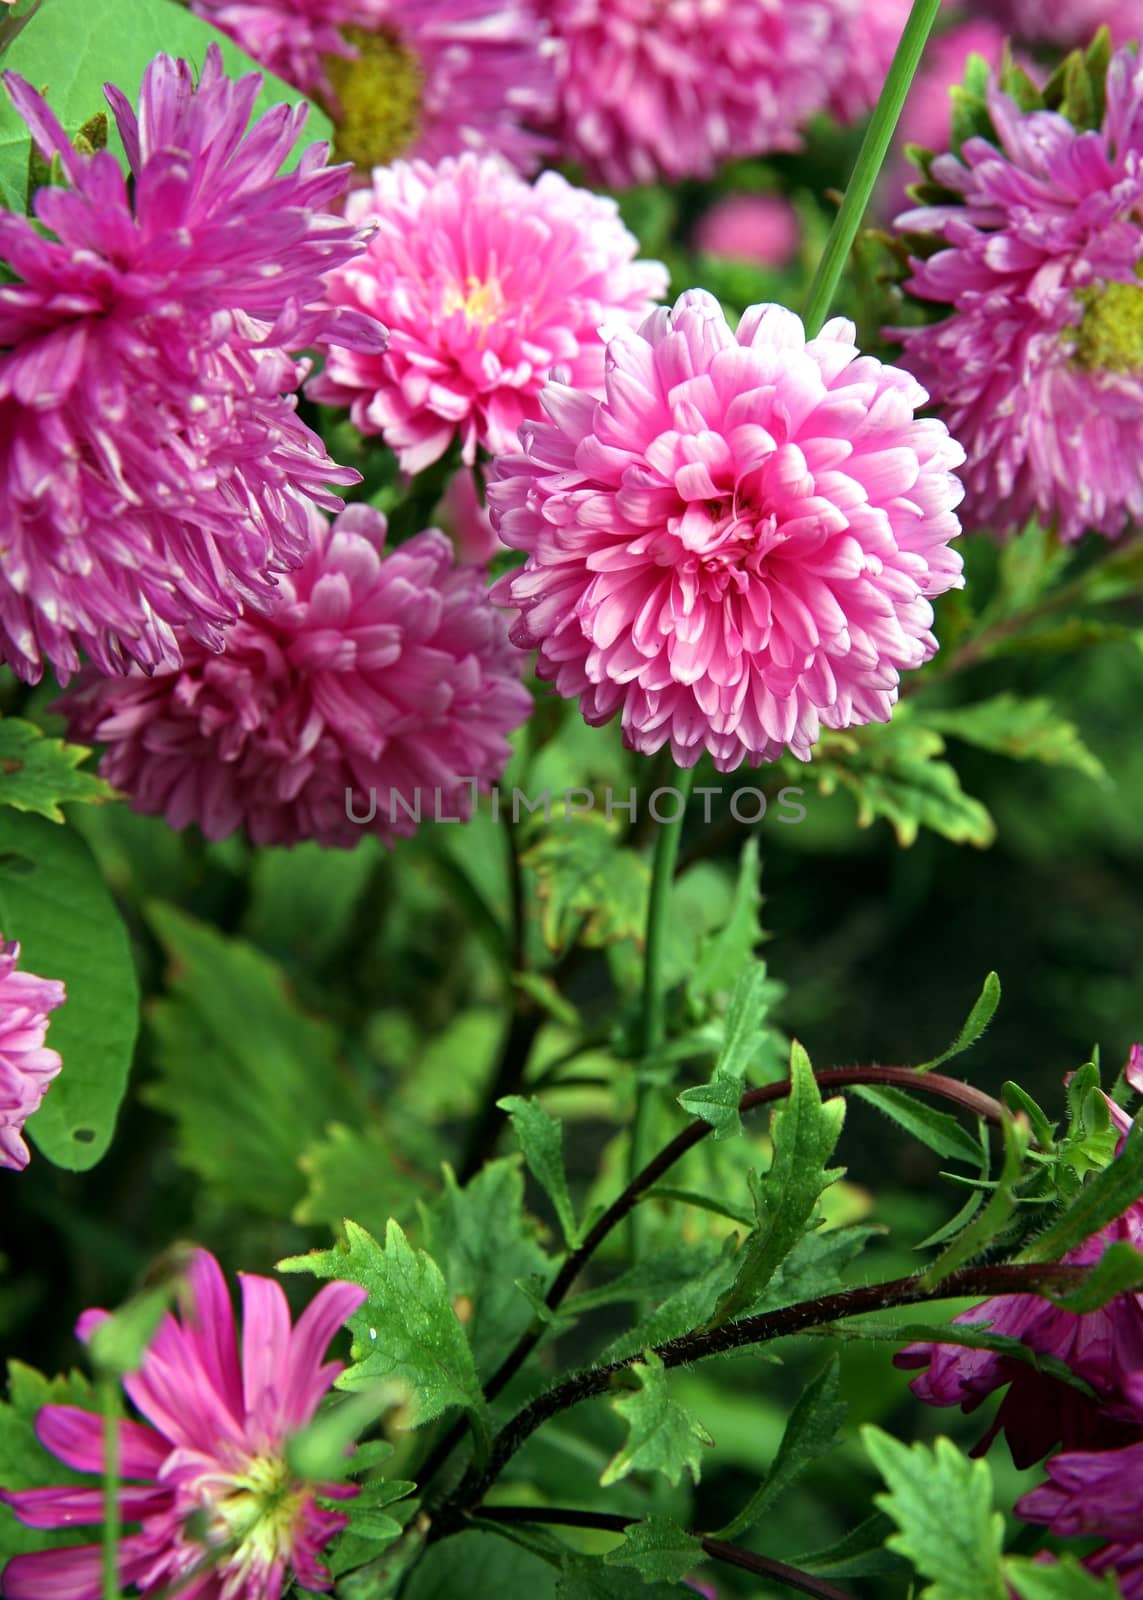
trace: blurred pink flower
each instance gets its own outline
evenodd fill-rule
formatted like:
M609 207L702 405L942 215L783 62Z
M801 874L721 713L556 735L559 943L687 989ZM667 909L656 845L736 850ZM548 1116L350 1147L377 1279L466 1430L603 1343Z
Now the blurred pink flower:
M854 122L871 111L879 98L912 6L912 0L861 0L846 33L844 65L835 82L828 109L843 123Z
M847 69L845 42L855 0L662 0L541 0L542 12L561 48L558 133L566 155L584 166L590 178L611 187L708 175L733 158L797 148L799 129L826 104L835 83Z
M503 547L492 526L488 507L481 503L472 472L461 470L453 476L439 508L441 524L453 539L458 564L468 566L485 566Z
M932 177L962 198L954 203L919 207L897 218L899 230L932 234L944 247L923 259L913 258L907 288L917 299L945 307L944 320L896 331L904 347L904 363L916 374L967 453L965 524L1005 534L1036 513L1072 542L1090 528L1112 539L1143 515L1143 480L1136 466L1143 449L1143 294L1136 268L1143 255L1143 65L1130 50L1117 52L1108 71L1106 112L1100 130L1081 132L1056 112L1025 112L993 86L987 101L999 146L979 137L966 140L959 159L947 153L933 162Z
M53 1078L60 1072L62 1064L58 1051L44 1047L51 1013L66 1001L64 984L17 970L21 945L0 940L0 1168L24 1169L30 1157L21 1133L25 1122L39 1107Z
M1029 44L1049 44L1063 47L1086 46L1099 28L1105 24L1109 26L1115 44L1124 44L1143 35L1143 0L976 0L975 8L991 21L995 21L1008 33Z
M348 407L355 426L365 434L381 433L408 473L420 472L460 439L466 464L474 462L478 444L493 452L510 448L521 420L539 415L538 394L556 364L582 389L601 387L604 357L600 323L639 322L667 287L667 271L660 263L636 260L638 242L620 221L615 201L574 187L550 171L530 185L498 160L470 155L437 165L399 162L374 172L372 189L351 197L349 215L375 230L363 255L330 277L330 302L375 317L391 331L385 354L358 353L331 342L324 370L307 388L315 400Z
M522 611L511 637L523 648L539 647L539 671L595 725L620 715L626 742L646 754L669 744L676 762L691 767L706 749L720 770L777 758L786 749L807 760L820 730L889 719L901 671L918 666L936 651L929 597L961 584L961 559L948 543L957 533L959 447L940 422L913 417L926 396L909 375L857 352L852 323L837 318L808 344L799 318L778 306L751 306L733 333L713 296L695 289L633 330L618 328L608 340L605 401L553 382L541 397L549 422L524 424L520 449L498 459L488 496L501 539L529 559L494 588L495 598Z
M304 1589L327 1589L331 1580L319 1556L347 1519L318 1505L316 1497L352 1499L357 1488L340 1484L310 1485L295 1478L286 1458L287 1439L310 1422L342 1365L321 1360L331 1338L366 1298L362 1288L339 1281L323 1286L292 1329L286 1300L277 1283L259 1276L241 1275L243 1309L241 1358L225 1279L213 1255L198 1249L188 1271L186 1301L180 1315L166 1314L137 1371L123 1385L144 1420L119 1423L120 1516L141 1526L121 1539L119 1581L149 1596L172 1586L199 1600L279 1600L291 1571ZM104 1594L99 1543L16 1556L7 1562L0 1585L5 1600L98 1600ZM42 1444L72 1470L98 1474L104 1471L104 1418L70 1405L46 1405L37 1413L36 1432ZM103 1486L0 1491L23 1524L44 1529L101 1524L104 1513ZM76 1330L85 1341L107 1313L89 1311ZM191 1577L214 1547L223 1547L213 1570Z
M192 0L192 9L224 31L261 64L322 102L337 126L336 152L366 171L402 155L430 160L467 151L498 151L523 171L534 171L551 144L535 127L552 114L555 76L553 55L532 0Z
M733 194L719 200L703 214L695 231L694 244L697 249L708 254L751 262L770 267L781 267L793 258L799 248L802 230L797 211L783 196L771 194Z
M324 166L324 146L311 147L291 172L278 175L302 128L306 109L276 106L246 132L261 80L256 74L231 82L213 45L195 89L188 64L159 55L144 73L138 118L117 88L106 90L131 166L130 186L111 152L79 156L40 95L10 72L4 84L45 158L57 157L68 185L41 187L34 198L37 221L0 211L0 253L17 280L0 287L0 652L20 677L37 682L46 655L63 678L78 669L81 646L105 673L178 665L177 628L214 650L245 604L263 604L274 591L273 574L298 564L306 549L311 501L337 505L327 485L357 481L358 473L333 465L320 439L297 418L295 390L309 368L289 355L335 329L344 342L377 349L384 335L374 320L320 306L323 273L351 256L359 245L354 227L325 210L345 188L347 171Z
M436 790L449 817L469 814L473 782L485 789L501 772L510 754L506 736L531 711L531 697L519 681L525 658L508 642L505 621L492 606L480 572L454 567L452 546L444 533L428 529L383 556L386 519L366 505L352 505L331 524L313 512L310 553L300 571L283 579L271 610L243 618L230 633L224 654L213 655L186 639L180 672L108 680L86 671L59 703L73 734L106 745L100 769L143 813L163 815L176 830L196 822L208 839L222 839L242 826L257 844L291 844L308 838L332 846L351 846L361 835L359 817L376 795L372 830L386 838L415 831L409 809L420 795L430 815ZM403 796L408 806L389 805L391 789Z

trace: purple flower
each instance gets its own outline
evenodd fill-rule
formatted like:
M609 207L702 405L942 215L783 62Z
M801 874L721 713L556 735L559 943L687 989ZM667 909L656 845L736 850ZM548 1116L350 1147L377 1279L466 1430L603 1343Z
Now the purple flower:
M0 1168L22 1169L29 1161L29 1152L21 1135L25 1121L38 1109L52 1079L62 1070L60 1053L44 1046L51 1012L65 1003L64 984L16 970L20 952L20 944L0 942Z
M161 55L145 71L137 116L117 88L105 89L131 165L130 185L110 152L77 155L42 97L11 72L4 83L45 158L58 157L68 186L41 188L34 199L38 228L26 218L0 212L0 254L19 280L0 289L0 652L20 677L37 682L46 656L64 679L78 668L81 646L105 673L179 665L179 628L213 651L245 605L264 605L274 593L274 574L298 566L308 546L311 501L337 506L328 484L356 482L359 474L333 465L318 437L297 418L295 393L310 365L291 356L323 335L376 348L384 336L375 320L321 306L324 273L349 259L360 243L355 227L324 209L344 191L348 170L324 166L325 147L307 149L293 172L278 174L305 121L305 107L276 106L246 131L261 79L229 80L212 45L196 89L188 65Z

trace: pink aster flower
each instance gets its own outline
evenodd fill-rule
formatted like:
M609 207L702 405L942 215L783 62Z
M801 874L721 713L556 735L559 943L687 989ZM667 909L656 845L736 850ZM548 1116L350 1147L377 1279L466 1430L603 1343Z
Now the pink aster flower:
M186 1301L179 1315L166 1314L137 1371L123 1385L144 1421L126 1420L119 1424L120 1516L140 1526L121 1540L119 1581L148 1597L177 1584L180 1594L203 1600L279 1600L291 1571L303 1589L327 1589L331 1580L320 1559L323 1548L348 1519L320 1505L319 1498L351 1498L358 1491L350 1485L311 1485L295 1478L286 1458L287 1439L310 1422L342 1365L321 1360L331 1338L366 1298L362 1288L338 1281L322 1287L293 1328L281 1287L262 1276L241 1275L243 1311L241 1357L225 1278L213 1255L198 1249L188 1271ZM6 1565L0 1587L6 1600L99 1600L103 1592L99 1543L17 1556ZM44 1447L75 1471L101 1474L105 1466L103 1417L69 1405L46 1405L36 1416L36 1433ZM35 1529L102 1524L104 1488L95 1485L0 1492L22 1523ZM82 1317L76 1331L85 1341L107 1313L92 1311ZM215 1561L195 1579L189 1574L208 1563L213 1550Z
M59 1052L45 1047L49 1014L65 1002L64 984L16 970L21 948L18 943L0 941L0 1168L24 1169L30 1157L21 1133L25 1122L39 1107L51 1081L62 1070Z
M1143 514L1143 482L1136 465L1143 443L1143 292L1136 269L1143 254L1143 63L1127 50L1116 53L1108 73L1106 113L1100 130L1080 132L1056 112L1025 112L993 86L987 97L998 145L979 137L966 140L959 159L947 153L933 162L932 177L961 197L958 203L917 208L896 219L901 230L930 233L945 246L924 260L912 259L908 288L915 297L947 308L943 321L899 331L905 362L924 384L967 453L965 522L1003 534L1035 515L1057 523L1064 540L1077 540L1089 528L1113 538Z
M1117 45L1143 36L1143 0L977 0L977 9L1001 24L1007 32L1030 44L1049 44L1066 48L1086 46L1099 28L1106 23Z
M454 475L438 509L442 524L452 537L458 563L467 566L484 566L503 548L493 528L487 506L481 503L472 473L462 470Z
M337 126L336 151L366 171L404 154L430 160L470 150L499 152L521 170L534 171L551 144L535 127L550 116L554 102L554 62L532 0L191 0L192 8L229 35L256 60L321 102Z
M722 163L735 158L798 148L798 130L826 105L834 85L847 68L846 43L855 0L599 0L542 0L543 12L561 48L558 133L567 156L583 164L590 177L612 187L711 175Z
M86 672L59 704L73 730L107 746L99 769L144 813L162 815L177 830L196 822L208 839L222 839L243 825L258 844L290 844L310 838L335 847L355 844L365 821L383 837L414 832L418 798L426 815L467 816L477 788L488 788L511 754L505 735L528 716L531 698L519 680L523 659L510 643L478 571L454 568L450 540L436 529L423 532L384 556L385 519L366 505L353 505L331 525L314 512L310 553L300 571L283 579L271 610L245 617L231 631L224 654L214 655L185 639L180 671L110 680Z
M328 298L337 305L377 317L391 332L384 354L357 353L332 344L322 374L308 386L314 399L349 407L353 422L363 434L381 433L407 472L416 473L443 455L454 437L462 442L464 461L473 463L478 444L495 453L511 446L520 421L539 416L538 394L557 363L577 387L598 390L603 378L603 344L598 329L603 321L639 322L667 288L667 270L659 263L634 260L639 243L620 221L615 201L573 187L550 171L530 185L495 158L469 155L437 165L399 162L374 172L372 189L351 197L349 216L376 228L363 255L331 276Z
M871 111L879 98L911 9L912 0L861 0L846 35L845 64L835 83L828 108L843 123L853 122Z
M697 249L709 254L775 267L783 266L795 256L800 245L802 230L798 215L793 206L782 196L773 194L734 194L719 200L703 214L695 231L694 242Z
M338 505L327 484L356 482L359 474L332 464L320 440L297 418L295 390L309 367L289 356L326 332L373 349L384 338L375 321L319 306L324 271L348 259L359 245L354 227L324 210L345 188L346 171L324 166L325 146L310 147L292 173L277 175L301 128L306 109L277 106L245 132L261 78L227 79L217 47L211 47L196 90L187 64L159 55L144 73L138 118L117 88L105 90L131 164L130 188L110 152L78 156L43 99L11 72L4 83L45 157L58 156L69 186L41 188L35 198L36 215L52 239L23 217L0 212L0 254L20 281L0 286L0 651L25 680L38 681L46 655L64 678L78 668L81 645L104 672L178 665L177 627L214 650L244 604L264 604L274 589L272 574L299 563L307 547L310 501Z
M752 306L732 333L714 297L694 289L634 330L618 329L608 341L605 400L553 382L541 398L550 422L523 425L520 450L500 458L488 496L502 541L529 554L525 567L503 577L493 595L522 611L511 637L524 648L539 647L539 671L595 725L620 715L627 744L647 754L669 743L676 762L690 767L708 749L720 771L776 758L787 748L805 760L821 729L889 719L901 671L921 665L936 650L929 597L960 584L961 559L948 543L957 533L959 447L940 422L913 417L926 396L909 375L857 352L852 323L836 318L808 343L799 318L778 306Z

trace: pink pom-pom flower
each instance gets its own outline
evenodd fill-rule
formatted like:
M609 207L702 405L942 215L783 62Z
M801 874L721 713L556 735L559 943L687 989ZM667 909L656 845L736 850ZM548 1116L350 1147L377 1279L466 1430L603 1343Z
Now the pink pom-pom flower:
M375 230L363 255L331 276L328 292L332 304L376 317L390 332L385 353L362 353L331 344L323 372L307 387L311 397L348 408L355 426L366 435L380 433L408 472L415 473L437 460L458 437L466 463L474 461L478 444L495 453L511 447L520 421L539 416L538 392L557 364L577 387L598 390L603 378L603 345L598 329L604 321L640 322L667 287L667 271L660 263L636 260L638 242L620 221L615 201L574 187L550 171L530 185L495 158L470 155L432 165L400 162L374 172L372 189L352 196L349 215Z
M285 1296L273 1280L244 1274L241 1354L225 1279L213 1255L196 1249L187 1274L187 1293L181 1313L165 1315L136 1372L123 1379L127 1393L143 1419L118 1422L121 1518L139 1526L119 1540L119 1584L153 1596L172 1587L205 1600L280 1600L291 1573L305 1590L325 1590L331 1581L320 1554L348 1518L319 1504L317 1498L349 1499L359 1492L350 1484L309 1484L296 1478L287 1458L287 1439L310 1423L342 1364L322 1361L330 1340L365 1300L365 1290L343 1281L325 1284L292 1328ZM104 1593L101 1544L92 1543L16 1556L8 1561L0 1585L5 1600L99 1600ZM106 1465L104 1417L73 1406L50 1404L39 1409L34 1427L41 1444L74 1472L102 1474ZM31 1529L98 1527L105 1515L104 1487L97 1483L0 1492L0 1497ZM107 1314L89 1310L76 1330L86 1342Z
M1115 44L1123 44L1143 36L1143 0L977 0L976 9L1000 25L1010 34L1029 44L1046 44L1069 48L1087 45L1100 27L1107 24Z
M176 830L194 822L213 841L244 827L254 843L353 845L366 824L383 837L414 832L416 815L468 815L475 793L498 777L510 755L506 735L527 717L532 699L519 680L524 658L507 640L505 619L494 609L479 571L456 567L448 536L430 529L382 555L387 526L380 512L354 504L332 523L313 512L310 553L301 569L282 580L271 609L244 617L229 633L226 651L216 656L187 638L179 671L111 680L86 671L59 703L72 734L106 746L99 770L144 813L163 815Z
M930 597L961 584L961 559L948 543L958 532L960 449L941 422L914 418L927 396L909 375L857 352L852 324L837 318L808 343L799 318L777 305L750 307L733 333L713 296L695 289L651 316L638 331L620 328L608 339L605 400L553 382L541 397L549 421L523 425L520 449L499 458L489 497L500 538L529 555L525 566L501 579L493 595L521 611L511 637L523 648L539 648L538 670L595 725L619 716L628 745L647 754L669 744L677 763L692 766L706 749L723 772L790 752L806 760L820 730L889 719L902 671L919 666L935 652Z
M51 1082L62 1069L60 1053L45 1046L50 1014L66 1001L64 984L17 970L21 945L0 940L0 1168L24 1169L30 1156L21 1132L27 1119L39 1108Z
M291 172L278 175L300 132L306 108L276 105L247 133L261 78L228 79L212 45L196 89L188 65L159 55L145 71L137 116L116 88L106 90L131 166L130 185L110 152L77 155L42 96L10 72L4 84L45 158L58 157L67 185L40 188L34 200L37 221L0 211L0 254L18 281L0 284L0 653L19 676L37 682L46 655L63 678L78 669L80 646L105 673L173 667L181 657L176 629L215 650L244 605L264 603L273 592L273 574L299 564L308 543L310 503L338 504L327 485L357 481L359 474L333 465L320 439L297 417L295 391L309 367L290 356L326 334L377 349L384 335L375 320L321 306L323 274L359 248L355 227L326 210L345 188L347 171L324 166L324 146L311 147Z

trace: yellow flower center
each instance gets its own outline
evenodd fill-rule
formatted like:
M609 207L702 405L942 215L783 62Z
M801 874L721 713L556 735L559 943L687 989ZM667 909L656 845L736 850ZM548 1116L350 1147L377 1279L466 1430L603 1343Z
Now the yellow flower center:
M343 111L336 133L334 147L336 156L364 170L390 162L407 150L417 136L423 77L417 57L390 34L350 26L342 30L343 36L358 52L357 58L325 57L323 64Z
M444 316L449 316L458 311L462 311L468 324L486 328L503 314L506 303L499 281L494 277L486 281L469 274L462 288L458 283L449 284L444 293L441 309Z
M293 1547L299 1514L306 1500L309 1490L295 1481L284 1458L252 1457L244 1471L231 1477L227 1492L211 1502L205 1540L207 1547L229 1551L222 1568L228 1573L266 1571L278 1561L288 1562Z
M1078 297L1085 309L1082 321L1075 333L1074 360L1085 368L1107 371L1132 372L1143 369L1143 286L1115 282L1079 290Z

